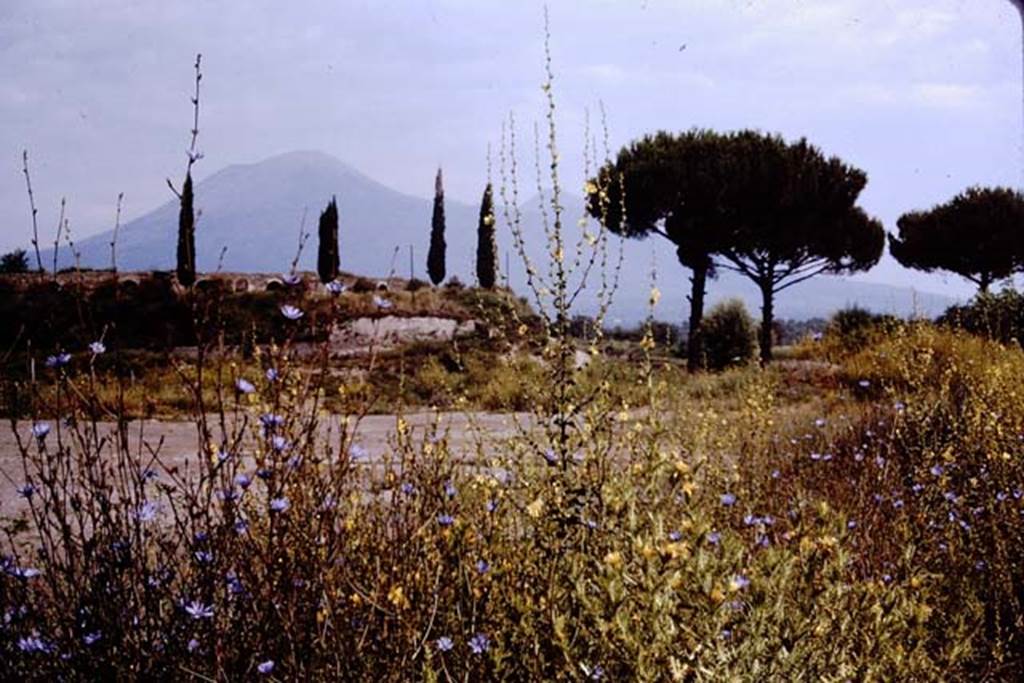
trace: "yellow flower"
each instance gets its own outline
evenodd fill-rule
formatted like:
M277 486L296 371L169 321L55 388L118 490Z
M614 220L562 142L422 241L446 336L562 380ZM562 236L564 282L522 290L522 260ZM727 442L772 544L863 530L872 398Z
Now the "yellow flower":
M607 554L604 559L604 563L610 568L615 569L619 569L624 565L621 553L617 551L614 551Z
M534 519L538 518L543 512L545 504L542 497L539 497L528 505L526 509L527 513Z
M390 603L398 609L404 609L409 608L410 604L404 593L403 589L400 585L396 585L388 592L388 599Z

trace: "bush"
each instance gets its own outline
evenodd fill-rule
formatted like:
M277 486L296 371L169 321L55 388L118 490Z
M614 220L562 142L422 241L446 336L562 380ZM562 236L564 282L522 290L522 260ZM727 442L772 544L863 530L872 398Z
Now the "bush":
M937 321L938 324L958 329L1006 344L1012 343L1019 344L1024 338L1024 296L1010 287L998 293L980 293L966 305L949 307Z
M900 319L890 315L875 314L863 308L853 306L836 312L829 322L826 332L832 342L838 346L843 353L855 352L866 347L881 336L891 333L900 325Z
M705 318L702 324L702 331L706 368L713 370L721 370L731 366L745 364L755 357L757 340L755 324L741 300L731 299L715 306Z
M353 284L351 288L354 293L360 293L375 292L377 289L377 283L369 278L362 277L358 277Z
M405 290L411 292L416 292L428 287L428 283L424 281L417 278L413 278L407 281Z

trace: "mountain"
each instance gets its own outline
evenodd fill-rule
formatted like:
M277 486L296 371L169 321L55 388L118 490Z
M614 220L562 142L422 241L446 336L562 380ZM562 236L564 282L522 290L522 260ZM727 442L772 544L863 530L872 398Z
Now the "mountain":
M228 166L195 185L196 207L201 211L196 230L197 266L200 271L216 270L222 250L226 248L221 266L225 271L287 272L296 253L300 222L305 211L305 230L311 236L304 249L299 268L315 270L317 218L332 196L338 196L341 266L346 271L372 276L409 274L409 245L413 245L415 273L424 279L432 206L432 200L403 194L377 182L330 155L313 151L299 151L276 156L257 163ZM881 313L936 315L953 302L950 298L893 286L822 276L780 293L776 308L779 318L826 317L839 308L855 304ZM632 324L646 317L653 249L657 256L659 288L664 296L656 314L662 320L684 320L689 273L677 263L673 247L653 240L623 242L623 267L618 291L607 318L610 323ZM121 227L117 243L118 265L121 270L172 269L175 261L178 202L172 200ZM478 207L446 199L448 274L473 283ZM545 242L539 197L522 201L522 228L529 255L537 264L545 262ZM499 195L497 202L500 269L511 263L510 283L516 291L526 294L526 276L504 218ZM757 290L743 278L727 273L709 284L709 304L738 295L756 315L760 304ZM106 232L76 243L83 267L109 267L111 233ZM562 198L567 209L563 222L570 241L579 236L582 199L567 195ZM579 311L592 315L596 306L593 295L580 297ZM72 265L67 249L61 249L61 267ZM613 251L617 257L619 238L612 238Z

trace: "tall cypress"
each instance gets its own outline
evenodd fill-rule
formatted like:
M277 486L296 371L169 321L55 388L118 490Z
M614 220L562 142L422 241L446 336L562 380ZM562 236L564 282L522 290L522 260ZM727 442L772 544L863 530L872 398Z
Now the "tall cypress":
M336 197L332 196L332 199L320 216L319 223L318 266L318 273L321 280L325 284L336 279L340 269L340 256L338 240L338 228L339 216L336 201Z
M476 259L476 269L477 277L480 287L487 289L493 289L496 283L497 275L497 252L495 238L495 220L493 202L492 184L488 183L484 191L480 211L478 227L478 239Z
M429 276L434 285L439 285L443 282L446 273L445 262L445 253L446 245L444 237L445 227L444 202L444 195L441 169L439 168L436 178L431 233L427 261L427 268Z
M190 170L186 176L179 200L180 204L177 252L177 265L176 269L178 282L185 287L190 287L194 284L196 277L195 252L195 222L193 186Z

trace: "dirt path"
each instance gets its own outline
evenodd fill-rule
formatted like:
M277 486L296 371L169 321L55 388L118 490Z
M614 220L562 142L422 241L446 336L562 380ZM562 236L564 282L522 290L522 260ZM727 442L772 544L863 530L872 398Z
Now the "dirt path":
M525 424L529 416L522 414L469 413L411 413L403 416L412 429L415 438L421 438L436 419L442 430L448 431L450 448L455 455L469 455L474 453L477 437L482 434L495 440L513 436L517 432L516 423ZM168 466L181 466L197 458L198 442L196 425L190 421L169 421L146 420L131 422L130 431L132 442L136 444L141 430L145 442L154 448L160 443L160 459ZM18 516L25 508L25 500L16 492L24 480L21 458L14 433L9 423L0 428L0 518ZM379 459L389 447L389 441L395 436L397 415L371 415L362 419L356 429L353 442L366 450L366 457L372 460ZM32 422L22 421L15 426L24 444L33 444ZM320 426L324 434L329 428L336 435L339 429L339 418L333 417ZM114 423L99 423L100 436L112 433L115 427ZM56 443L56 424L51 420L52 432L46 437L49 443Z

